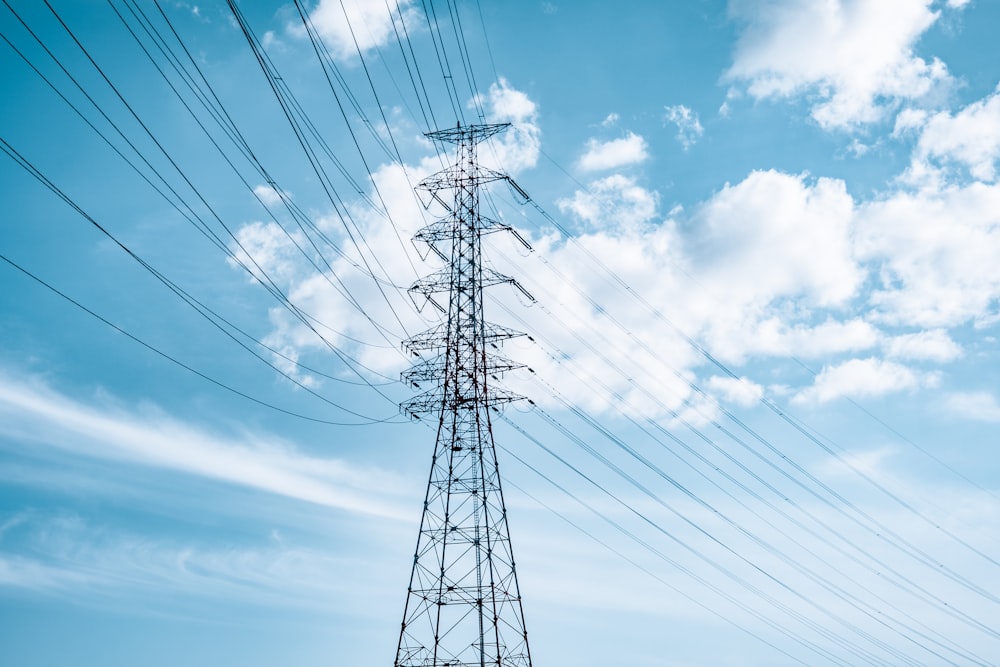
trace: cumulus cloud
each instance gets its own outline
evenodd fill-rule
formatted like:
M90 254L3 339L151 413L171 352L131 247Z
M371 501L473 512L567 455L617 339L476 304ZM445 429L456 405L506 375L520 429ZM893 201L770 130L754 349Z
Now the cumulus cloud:
M824 368L815 379L813 385L793 396L793 402L801 404L815 404L824 403L843 397L855 398L880 396L894 392L928 386L936 386L939 377L932 373L921 374L903 365L874 358L866 359L853 359L840 364Z
M321 0L309 17L333 56L338 60L347 61L356 57L359 49L363 52L386 44L393 33L393 22L401 19L408 25L415 25L420 17L418 10L412 6L412 0L391 0L387 3L368 0ZM305 32L301 25L294 25L289 29L296 35L305 36Z
M607 229L627 229L648 222L655 216L657 209L657 198L655 193L640 186L634 178L622 175L613 175L592 182L587 190L577 190L571 198L558 200L557 205L561 211L570 213L589 226Z
M1000 296L1000 228L1000 186L973 182L966 186L951 186L914 192L898 192L859 207L855 245L859 258L869 263L878 280L869 300L877 319L895 325L930 328L955 326L964 322L988 319L995 314L996 301Z
M679 412L709 415L714 408L698 403L690 387L706 362L673 328L695 338L725 364L739 364L762 357L820 359L846 354L856 359L825 368L813 386L788 388L800 404L932 386L937 376L902 365L907 362L947 364L963 354L946 330L955 324L988 319L1000 289L995 211L1000 210L1000 194L982 182L962 188L890 192L874 201L857 203L842 180L759 170L723 187L700 204L661 213L659 192L643 185L637 177L612 173L557 201L558 210L580 222L572 239L552 229L517 224L509 211L496 214L515 225L536 251L524 257L500 235L491 235L484 253L499 272L517 277L538 300L538 307L525 309L513 291L500 287L489 291L491 320L532 333L539 346L520 344L508 355L529 364L541 385L513 373L504 380L512 389L544 400L545 386L560 386L568 399L593 410L616 410L669 417ZM246 238L287 280L287 291L295 303L324 322L338 322L339 332L329 336L372 371L392 378L409 363L398 351L397 341L436 323L434 309L417 314L404 289L436 266L425 263L408 239L430 220L409 186L441 166L431 155L407 167L392 163L375 169L373 179L386 201L394 226L359 201L348 208L370 247L355 248L346 242L329 275L296 275L281 268L293 248L260 222L245 229ZM511 120L522 131L501 136L480 154L487 166L506 171L531 168L539 154L538 108L528 96L501 79L480 100L492 120ZM327 353L315 334L276 308L269 342L290 356ZM699 382L722 399L741 405L764 390L707 378ZM326 234L343 239L339 218L332 216L319 222ZM371 320L331 284L332 275L342 282ZM641 301L605 275L605 268L620 278ZM381 287L363 271L365 261L382 278Z
M538 121L537 105L522 91L516 89L502 76L498 81L493 83L485 97L479 101L486 107L488 123L511 123L511 129L491 139L491 150L479 151L482 165L514 175L537 165L541 143L541 131Z
M734 331L753 332L773 314L770 309L787 299L803 297L814 308L839 306L852 298L865 276L853 257L850 236L854 204L842 181L822 178L811 184L803 177L770 171L753 173L737 185L727 185L693 214L694 235L689 244L691 262L698 267L698 280L714 298L688 301L687 306L695 309L711 348L731 361L738 361L754 348L747 344L754 334L734 336ZM809 313L800 313L808 323Z
M559 280L539 280L530 286L542 304L571 318L555 336L567 358L597 373L602 383L641 405L646 404L629 382L636 378L647 385L670 377L670 392L659 392L676 400L693 401L688 384L703 359L672 331L674 326L704 342L713 355L729 363L739 363L751 356L820 356L831 353L856 352L876 347L883 336L875 326L857 317L838 319L831 311L853 298L866 274L852 257L851 226L855 207L842 182L769 172L755 172L739 183L727 186L689 213L679 209L662 221L656 211L655 192L598 199L594 188L559 203L562 208L590 225L572 240L555 237L537 245L547 264L559 267ZM762 391L760 387L730 384L719 377L706 385L722 399L741 404ZM647 307L616 290L581 252L581 247L617 274L647 302ZM594 350L584 349L571 335L584 328L609 338ZM637 186L623 176L601 180L604 190L619 193ZM624 372L604 371L597 353L620 349L614 364ZM578 381L563 381L559 384L580 395L581 404L590 405L589 390ZM643 224L620 227L606 221L631 216L648 220ZM519 274L533 281L537 270L528 265ZM710 416L712 406L700 405L693 412ZM636 201L644 202L641 216L635 216ZM532 320L532 327L552 326Z
M925 109L905 108L897 114L892 137L899 137L905 134L922 128L926 121L929 114Z
M700 138L704 131L697 114L684 105L665 106L664 120L677 126L676 139L680 142L684 150L688 150Z
M577 163L583 171L601 171L644 162L648 157L647 145L644 138L631 132L625 137L604 142L592 138L587 142L586 151Z
M888 356L897 359L921 361L933 361L943 363L952 361L962 356L962 348L948 335L947 331L940 329L934 329L915 333L905 334L888 338L884 344Z
M233 257L227 258L227 262L234 267L245 267L251 280L267 283L269 278L285 282L302 272L296 245L301 246L305 241L300 232L287 232L279 223L258 221L243 226L236 233L236 244Z
M804 358L819 358L833 354L861 351L876 347L882 333L873 325L859 318L854 318L843 321L830 318L818 323L794 323L786 311L755 321L750 321L743 337L736 346L718 344L715 349L721 355L738 360L747 355L762 355L780 357L792 355ZM728 332L724 340L730 340L735 337Z
M914 158L918 162L932 162L946 166L952 164L964 166L973 178L991 183L996 180L996 163L1000 156L1000 87L993 94L971 104L954 114L942 111L931 116L924 121Z
M535 248L534 255L522 256L499 235L491 237L486 251L499 272L515 276L539 299L539 307L526 309L505 287L490 291L490 298L503 304L501 324L532 332L540 347L521 344L512 356L528 364L547 385L563 387L567 397L593 410L617 410L627 403L637 413L668 415L694 403L690 385L704 361L671 327L698 338L715 357L731 365L762 357L820 359L836 354L869 355L824 370L811 388L790 388L798 403L820 403L841 396L873 395L932 386L937 376L904 367L903 362L948 363L963 354L946 327L988 314L992 295L1000 293L990 217L1000 206L999 196L984 184L937 195L895 192L876 202L856 204L842 181L762 170L725 187L698 206L659 213L659 194L624 175L610 175L558 202L560 210L582 224L573 239L549 229L520 228ZM403 324L380 332L320 275L292 277L288 291L295 302L325 322L338 322L344 337L331 336L369 368L391 377L407 365L395 342L434 323L431 309L424 320L406 300L405 291L384 290L389 300L359 267L359 251L349 249L332 267L376 322L391 323L397 315ZM430 270L405 240L427 222L407 184L439 167L428 158L406 174L399 165L384 165L373 174L397 228L361 205L352 209L372 250L389 272L386 278L403 287ZM324 350L313 334L282 311L275 311L271 343L292 355ZM739 404L753 394L713 379L706 386L723 399ZM595 257L646 301L635 301L593 264ZM495 92L515 101L524 118L534 118L534 105L498 85ZM513 390L537 397L544 393L531 380L504 379ZM511 145L524 165L536 155L533 144ZM332 235L340 223L332 217L320 223ZM979 230L980 236L955 236L955 229ZM693 406L695 412L711 413L711 406ZM889 334L878 326L906 328ZM281 266L280 252L269 259Z
M889 110L902 101L919 100L952 81L945 65L936 59L929 62L914 54L914 45L940 16L932 8L933 0L887 0L876 2L861 0L769 0L763 3L735 0L730 5L730 13L741 25L742 31L735 50L733 63L725 75L729 81L745 83L749 94L756 98L783 98L806 95L815 100L811 114L822 127L843 128L881 120Z
M415 305L406 289L420 277L439 268L432 262L425 262L425 256L435 257L426 244L410 242L414 234L443 212L435 206L426 211L412 186L442 167L436 155L428 154L414 164L385 164L373 169L372 183L380 195L368 198L385 205L388 217L360 199L347 205L346 210L319 217L314 222L326 238L335 240L339 249L332 250L323 239L315 239L324 256L312 258L323 271L319 272L302 258L301 249L314 252L307 239L298 239L298 248L275 224L250 223L239 230L237 237L302 311L331 327L309 328L281 306L270 310L272 330L264 342L283 353L273 362L307 385L316 385L320 380L304 373L290 360L306 360L311 356L329 354L329 343L348 353L366 374L394 378L410 362L399 347L399 341L427 328L435 319L435 309L419 298ZM510 122L512 127L478 148L482 166L514 174L537 164L541 139L535 103L526 95L501 78L476 101L486 110L488 122Z

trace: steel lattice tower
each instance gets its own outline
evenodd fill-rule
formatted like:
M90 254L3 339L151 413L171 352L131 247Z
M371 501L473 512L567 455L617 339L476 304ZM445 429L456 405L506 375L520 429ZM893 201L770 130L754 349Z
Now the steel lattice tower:
M466 126L427 134L431 139L457 145L457 162L416 185L448 210L446 216L421 229L414 238L425 243L446 262L445 268L414 283L409 292L426 298L448 316L444 323L404 341L404 346L423 359L401 377L408 383L434 382L435 387L400 406L409 415L437 414L437 436L394 667L462 667L467 666L530 667L531 663L490 418L490 409L522 397L490 386L489 380L521 365L486 352L500 341L522 334L484 321L482 288L506 282L520 288L514 280L482 266L481 237L488 232L513 229L479 215L480 186L503 179L524 194L506 175L478 166L476 144L507 128L508 124ZM434 294L447 294L447 308L433 299Z

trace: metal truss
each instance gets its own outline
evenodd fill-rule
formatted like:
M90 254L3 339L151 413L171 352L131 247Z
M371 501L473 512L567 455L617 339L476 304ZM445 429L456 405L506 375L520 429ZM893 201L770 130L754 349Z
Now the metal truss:
M415 417L428 413L437 417L437 436L394 667L530 667L531 663L490 418L491 409L523 397L492 386L494 379L523 365L487 351L503 340L524 334L485 321L483 314L483 288L507 283L527 294L514 279L483 266L481 240L484 234L511 228L479 215L480 186L490 182L507 181L517 192L524 193L506 175L478 166L476 144L508 128L508 124L466 126L429 133L428 138L457 145L457 162L415 186L444 207L447 215L419 231L415 237L448 263L444 269L415 282L409 293L435 305L446 315L446 321L403 342L404 347L421 359L401 378L416 387L433 383L433 388L400 405L403 411ZM446 294L446 305L439 304L433 297Z

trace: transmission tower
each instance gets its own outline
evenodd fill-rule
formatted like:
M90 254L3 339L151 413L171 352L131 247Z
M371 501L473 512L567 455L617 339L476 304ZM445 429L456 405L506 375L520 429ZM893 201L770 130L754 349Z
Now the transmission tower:
M443 323L403 342L405 347L423 359L402 375L404 381L419 387L423 382L433 382L435 387L400 405L403 411L417 418L421 414L437 415L437 436L394 667L530 667L531 662L491 425L490 410L521 397L490 385L490 380L521 365L486 351L502 341L523 334L485 321L483 314L483 287L507 283L526 293L514 280L482 265L481 236L494 231L513 229L479 214L480 186L503 179L525 198L524 192L504 174L478 166L476 147L480 142L506 129L510 124L460 126L427 134L433 140L457 145L457 162L415 186L447 209L447 215L420 230L415 236L446 262L445 268L420 280L410 288L410 295L428 300L447 316ZM439 294L447 294L446 308L433 298Z

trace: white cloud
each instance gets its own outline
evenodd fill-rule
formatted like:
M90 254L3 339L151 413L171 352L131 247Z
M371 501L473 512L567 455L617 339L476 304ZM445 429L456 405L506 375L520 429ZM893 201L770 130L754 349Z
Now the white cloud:
M357 246L349 239L339 215L321 217L315 222L325 235L338 241L342 254L324 251L331 268L321 274L311 269L294 246L281 238L282 230L256 223L245 226L237 236L250 238L261 251L258 260L265 269L272 266L281 286L294 304L321 322L335 324L336 332L320 330L328 341L349 354L374 373L392 378L409 363L398 341L427 328L437 315L423 300L415 304L424 310L418 314L406 290L415 280L437 269L433 261L424 262L427 245L411 243L412 237L440 211L425 211L413 190L414 184L442 167L436 155L430 154L414 165L384 164L374 170L371 178L381 197L370 197L386 204L389 220L360 199L349 205L351 235L365 239ZM501 78L477 102L485 107L488 122L511 122L512 127L478 148L481 165L511 174L536 165L541 142L535 102ZM276 307L269 311L273 327L265 342L295 360L317 354L330 354L326 343L283 308ZM293 365L278 356L274 362L306 384L315 384L316 378L305 376ZM379 277L377 283L368 272L370 268ZM285 270L286 264L299 270Z
M889 338L883 343L889 357L897 359L923 361L947 362L952 361L962 356L962 349L948 334L946 330L937 329L896 336Z
M657 195L639 185L634 178L622 175L612 175L592 182L587 191L577 190L571 199L561 199L556 203L561 211L570 213L590 226L601 229L628 229L649 222L657 213Z
M835 366L826 367L816 377L813 385L798 393L793 399L794 403L824 403L843 397L857 398L879 396L898 391L937 385L937 374L920 374L903 365L874 358L853 359Z
M394 35L393 22L399 20L399 12L407 26L416 25L420 15L417 9L411 6L412 0L357 0L321 0L309 17L334 57L342 61L347 61L357 56L359 47L362 52L384 45ZM305 32L300 23L289 27L293 34L304 36Z
M805 358L817 358L837 353L856 352L872 348L878 343L881 333L871 324L858 318L842 321L830 318L817 324L792 322L789 313L772 314L751 324L743 333L743 337L736 341L735 331L726 334L727 343L717 343L715 350L728 358L739 359L748 354L781 357L792 355Z
M502 321L509 326L531 332L543 347L521 346L509 355L528 364L548 385L563 387L567 397L594 411L617 409L626 401L636 414L665 415L693 399L689 385L703 360L644 306L625 296L594 265L587 253L597 258L684 332L694 336L727 364L763 356L820 359L832 354L872 354L881 348L892 362L866 358L826 369L812 388L790 387L799 402L823 402L842 395L872 395L933 384L935 376L901 366L902 359L947 364L962 353L933 316L938 300L955 308L969 298L970 267L982 267L986 295L991 294L988 256L1000 256L983 238L948 241L955 228L979 228L970 211L1000 210L984 192L962 207L957 189L940 209L952 208L943 227L932 194L894 194L879 202L857 205L841 180L760 171L724 188L700 205L674 209L668 219L659 218L659 194L625 175L610 175L558 202L559 209L584 223L572 242L551 230L520 229L537 251L525 258L493 236L486 251L497 262L496 248L507 248L496 265L499 271L517 277L539 300L539 307L528 309L501 288L489 292L520 321ZM439 167L429 160L410 168L409 180L397 164L377 169L374 181L386 197L398 232L365 207L351 207L370 246L389 272L391 281L405 287L421 273L430 272L405 241L425 222L407 183ZM326 322L337 322L346 336L379 344L358 345L345 338L336 340L369 367L392 377L408 363L401 355L386 352L404 333L390 330L382 338L322 276L291 278L287 289L294 301ZM394 317L373 282L347 260L337 260L334 269L377 322L391 323ZM323 349L313 334L278 310L271 341L294 355ZM538 112L531 100L501 82L492 92L530 124ZM411 334L427 327L400 292L388 290L390 301ZM528 380L507 377L508 387L544 401L544 392ZM510 144L514 162L531 164L538 144ZM963 309L969 316L983 317L991 301L980 298ZM962 296L936 292L955 275L961 279ZM887 337L875 324L905 325L909 332ZM600 332L598 343L578 339L578 331ZM720 386L717 393L729 400L741 400ZM334 218L321 223L331 234L338 223ZM855 315L857 304L872 309L864 316ZM952 249L962 254L940 264ZM622 396L614 406L604 396ZM876 290L866 290L874 274ZM981 228L985 234L990 228L984 217Z
M265 50L269 51L277 47L282 47L282 42L277 37L274 31L268 30L263 35L261 39L261 45Z
M948 395L943 403L947 411L957 416L984 422L1000 422L1000 404L995 396L988 392L960 392Z
M865 275L854 259L850 241L854 204L842 181L822 178L809 185L803 177L768 171L754 172L737 185L727 185L693 214L694 235L688 247L690 262L698 268L698 280L712 298L687 299L685 306L696 308L710 346L729 360L739 360L748 350L746 332L752 332L773 315L768 309L780 306L782 300L802 298L813 309L843 305L856 293ZM809 312L801 312L798 317L808 322Z
M877 319L893 324L916 327L948 327L970 321L979 321L993 317L996 301L1000 296L1000 237L1000 186L974 183L967 186L897 193L859 207L854 246L859 258L870 263L879 280L869 300Z
M604 142L591 138L587 143L586 151L577 164L581 169L587 171L601 171L644 162L648 157L647 145L644 138L631 132L625 137Z
M892 137L898 137L906 133L923 127L927 120L928 112L922 109L906 108L897 114Z
M252 192L266 205L271 206L282 203L283 198L283 194L270 185L262 184L255 186ZM286 198L289 195L285 194Z
M725 78L746 83L748 92L755 98L808 96L817 101L812 108L813 116L821 126L828 128L846 127L880 120L890 108L901 101L920 100L951 80L944 64L937 60L929 62L913 54L914 45L940 15L932 10L933 0L882 0L876 3L865 0L769 0L763 3L734 0L730 4L730 13L744 27L734 53L734 61Z
M228 438L204 432L148 409L142 413L131 413L118 408L87 404L68 398L37 382L0 375L0 435L72 452L76 455L164 469L239 485L308 502L358 513L397 518L406 515L385 499L384 490L393 488L389 474L375 470L360 470L334 459L319 459L301 454L280 440L257 437Z
M487 109L487 121L493 123L508 122L512 124L512 128L490 140L491 150L480 150L480 161L485 166L501 170L511 175L515 175L536 165L538 161L541 143L541 131L538 121L537 105L522 91L516 89L503 77L491 85L484 101Z
M956 163L966 167L973 178L988 182L996 180L996 163L1000 156L1000 89L983 99L973 103L953 115L947 112L940 112L926 119L913 160L939 162L943 164Z
M340 544L335 551L285 542L281 538L234 545L232 539L217 544L122 531L72 514L49 515L37 513L18 535L18 553L0 553L0 586L67 595L86 605L140 596L144 612L178 603L178 594L196 600L200 606L206 599L325 608L346 592L357 593L355 579L344 572L378 568L378 563L344 555L357 546Z
M688 150L703 135L703 128L697 114L684 105L665 106L665 120L676 125L678 130L676 137L684 149ZM720 107L720 115L726 115L728 109L724 112Z
M749 406L758 402L763 396L763 387L744 377L738 379L724 376L712 376L706 382L708 389L725 400L741 406Z
M606 128L615 126L618 122L620 118L619 113L612 112L601 122L601 126Z
M824 309L843 306L856 294L865 274L852 257L851 236L854 205L842 182L824 179L809 184L804 177L757 171L742 182L727 187L688 214L681 208L671 213L679 218L657 221L654 192L641 191L633 197L596 197L594 189L560 202L560 207L592 225L571 242L554 235L534 244L547 265L558 268L558 279L525 262L516 272L544 306L562 319L551 335L566 366L582 367L581 374L661 416L665 405L681 412L683 402L693 400L687 382L694 380L694 370L704 360L643 305L619 291L594 266L581 248L596 257L674 325L704 342L713 354L727 362L740 362L750 355L798 355L814 357L835 352L855 352L876 347L883 336L872 324L853 316L843 321ZM619 408L595 402L594 389L542 358L528 363L552 384L563 388L582 404L600 410ZM601 180L603 189L615 193L637 187L633 181L619 176ZM574 333L585 329L601 337L593 350L574 338ZM541 316L530 315L530 331L550 332L554 325ZM632 218L646 223L609 227L614 221ZM740 400L727 387L719 386L719 393L731 400ZM710 417L712 406L697 405L694 411ZM636 385L663 399L659 406ZM602 353L612 359L619 372L600 359ZM665 378L668 386L653 389Z
M279 281L287 281L301 272L296 244L302 245L305 241L300 232L288 233L278 224L274 222L263 223L259 221L242 226L236 233L237 244L233 247L234 257L227 258L227 263L235 268L244 267L250 272L248 279L267 283L269 278Z
M968 266L987 267L983 260L964 255L928 273L925 261L939 262L952 248L932 201L947 198L948 225L978 229L989 238L990 197L971 188L949 192L893 193L875 202L857 205L842 180L770 171L754 172L738 183L728 184L700 205L673 209L665 220L659 210L659 192L642 186L636 178L615 174L594 180L588 188L556 202L560 210L583 223L573 240L530 224L520 227L537 252L526 258L492 236L486 251L500 272L515 276L539 299L539 308L527 309L502 288L490 291L490 298L505 304L514 320L500 323L531 332L542 346L522 345L508 355L528 364L547 385L563 387L568 398L594 411L617 409L662 417L692 401L690 383L703 360L642 304L621 293L587 255L596 257L681 330L697 338L719 359L732 364L763 356L821 359L832 354L871 355L881 348L892 362L869 358L826 369L812 388L789 387L799 401L820 402L842 395L877 394L934 383L935 376L905 368L898 360L948 363L961 353L942 327L951 325L906 311L933 312L939 294L926 290L960 276L963 291L969 288ZM369 276L358 270L359 252L347 246L348 257L333 262L333 270L376 322L392 323L398 313L407 332L394 325L382 335L321 276L288 275L288 292L295 302L324 322L337 322L343 336L335 341L369 367L391 377L408 363L401 355L385 351L398 340L431 325L414 312L403 291L385 289L389 305ZM374 256L381 258L386 281L405 287L433 267L423 264L407 239L427 221L409 186L441 165L428 157L415 166L384 165L374 172L374 180L387 202L395 228L360 203L350 208ZM494 120L509 120L522 130L501 135L479 154L494 169L529 168L537 162L540 140L537 105L526 95L501 79L480 100ZM271 342L294 356L323 350L315 335L276 309ZM632 134L618 142L592 143L591 166L621 164L647 151L640 136ZM538 386L511 373L505 384L544 402ZM988 314L989 299L980 298L963 309L981 322ZM971 246L985 258L992 250L979 239L955 241L954 248ZM906 334L887 337L878 324L906 326ZM730 401L746 400L721 385L712 390ZM983 267L981 294L992 294L989 269ZM580 340L579 331L598 332L599 342ZM331 235L340 223L334 217L320 224ZM981 212L982 223L956 203L965 198L967 210ZM949 293L940 301L954 306L963 302ZM867 373L872 382L851 381ZM712 406L696 406L696 411L711 412ZM351 338L376 343L359 345ZM269 261L283 261L279 252Z

